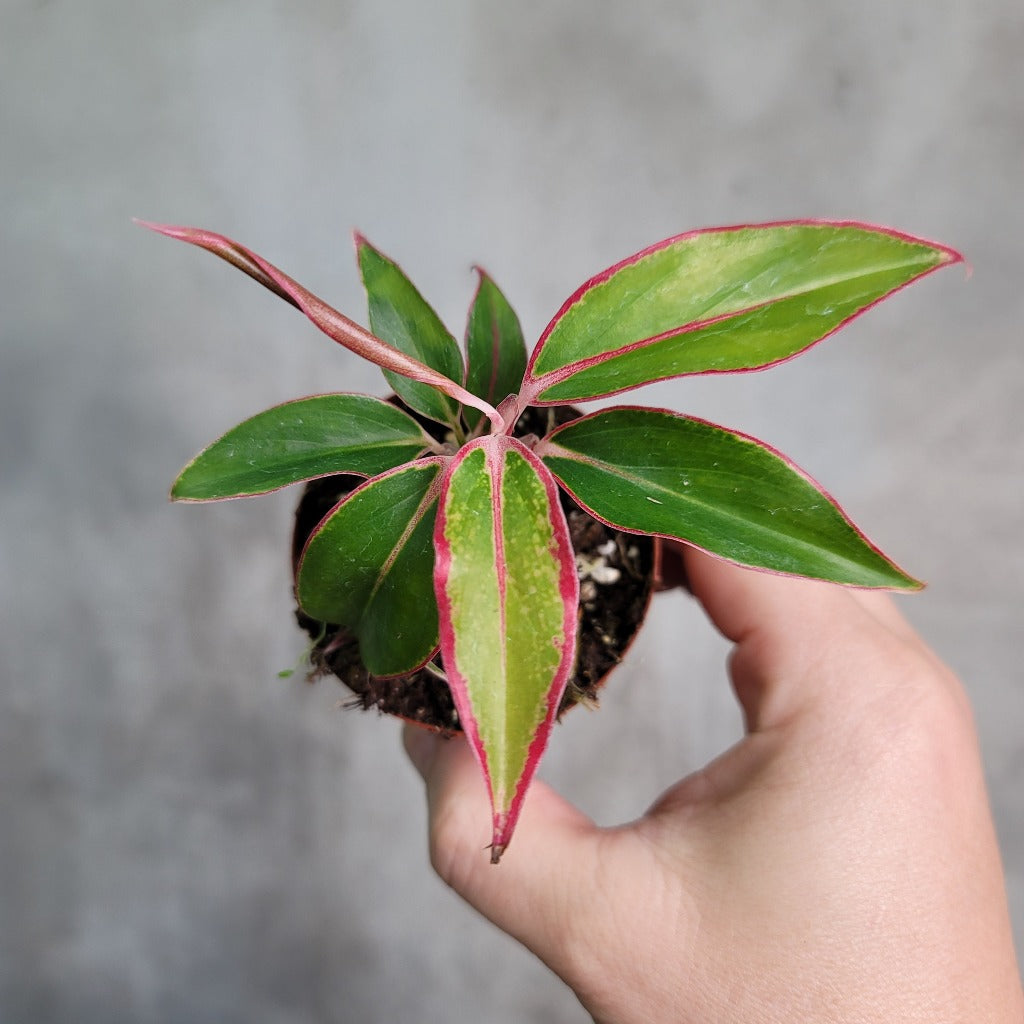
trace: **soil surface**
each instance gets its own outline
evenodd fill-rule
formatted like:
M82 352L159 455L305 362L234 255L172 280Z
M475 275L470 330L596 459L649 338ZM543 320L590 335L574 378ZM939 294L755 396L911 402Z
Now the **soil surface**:
M577 703L596 703L598 690L606 675L618 664L642 623L653 589L654 543L650 537L622 533L597 521L560 490L576 558L581 590L577 663L560 708L560 714ZM371 676L360 659L358 641L345 627L318 622L297 609L297 620L312 640L310 682L330 673L338 677L354 695L347 705L392 714L447 732L461 731L458 716L438 658L419 670L402 676L383 678ZM292 553L296 565L307 537L344 496L363 480L344 474L313 481L307 485L297 509ZM571 408L550 410L529 409L517 425L516 436L547 433L552 421L560 423L578 416ZM437 425L424 423L430 430Z

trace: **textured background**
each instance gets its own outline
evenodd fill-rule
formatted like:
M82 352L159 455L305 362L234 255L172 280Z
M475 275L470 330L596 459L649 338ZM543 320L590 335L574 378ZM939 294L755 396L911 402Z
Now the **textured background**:
M765 437L823 482L876 541L931 586L903 607L966 682L975 702L1020 947L1024 938L1024 707L1020 663L1024 552L1021 530L1024 100L1024 15L1019 0L693 3L381 2L1 0L0 31L0 1020L44 1022L580 1022L576 1000L526 954L463 908L427 869L421 790L401 753L395 722L333 710L341 690L275 678L303 647L291 621L285 548L293 493L211 507L169 507L164 493L181 463L232 423L274 402L321 390L383 390L378 373L319 337L295 312L213 258L132 227L132 215L208 226L246 241L357 318L365 311L347 233L356 226L402 263L458 334L480 259L502 284L532 337L584 277L650 242L693 226L797 216L842 216L885 222L962 248L974 266L933 276L801 359L763 374L660 384L642 396ZM740 726L722 674L723 646L688 601L665 596L628 663L612 679L600 714L573 713L558 733L543 773L604 823L636 816L662 788L736 738Z

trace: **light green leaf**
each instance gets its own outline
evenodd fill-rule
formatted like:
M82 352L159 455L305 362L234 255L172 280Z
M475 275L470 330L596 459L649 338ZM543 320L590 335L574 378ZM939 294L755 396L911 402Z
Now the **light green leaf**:
M553 479L533 453L513 438L490 435L467 446L451 461L443 485L442 503L436 526L436 582L441 620L441 648L445 668L462 725L489 782L493 810L492 860L496 861L510 840L527 787L545 746L575 657L578 584L572 548Z
M568 301L544 333L532 360L524 390L538 404L575 401L611 394L673 376L765 367L793 356L833 332L873 304L916 279L961 257L951 249L885 229L848 223L795 222L691 232L652 246L591 279Z

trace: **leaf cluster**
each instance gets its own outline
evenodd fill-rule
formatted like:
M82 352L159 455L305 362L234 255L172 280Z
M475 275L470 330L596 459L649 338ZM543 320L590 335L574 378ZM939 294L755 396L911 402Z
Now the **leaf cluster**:
M496 862L507 845L550 731L575 658L580 582L557 489L563 488L596 518L618 529L681 541L742 565L856 586L913 589L921 586L875 547L816 482L764 442L706 421L666 410L623 405L581 416L538 437L517 437L516 423L527 408L587 402L675 376L762 369L796 356L895 291L960 257L954 250L887 229L848 222L795 221L688 232L655 244L592 277L565 301L529 354L515 312L492 279L481 271L469 314L463 350L399 266L357 234L355 250L369 302L369 331L345 317L261 257L230 239L199 229L146 225L221 256L293 305L336 342L379 365L401 403L355 394L324 394L289 402L255 415L200 452L173 483L173 499L207 501L259 494L330 474L354 474L364 480L316 526L299 560L295 586L301 609L320 622L342 625L358 637L362 660L374 676L402 675L433 661L441 666L493 799L492 858Z

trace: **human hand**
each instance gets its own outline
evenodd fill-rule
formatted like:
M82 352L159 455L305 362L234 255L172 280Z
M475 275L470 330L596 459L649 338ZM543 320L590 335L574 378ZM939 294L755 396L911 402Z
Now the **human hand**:
M549 787L535 781L526 800L513 845L497 868L483 855L490 806L471 752L462 739L448 741L407 726L405 746L427 784L431 860L439 875L474 907L533 951L569 985L596 1020L610 1022L955 1022L1015 1022L1024 1017L1002 873L969 706L958 682L912 630L887 596L743 570L687 548L684 561L689 585L719 630L735 644L728 668L746 723L745 739L702 769L671 787L637 822L601 829Z

